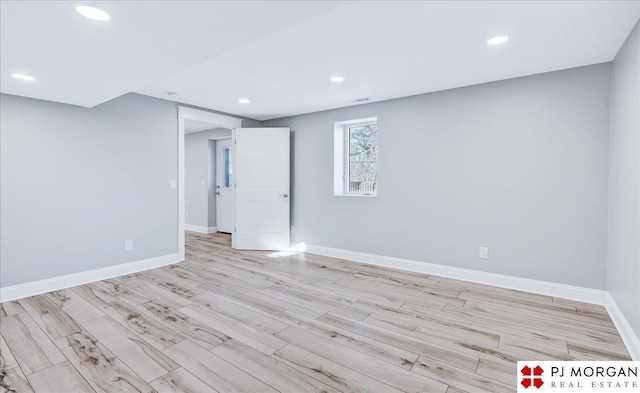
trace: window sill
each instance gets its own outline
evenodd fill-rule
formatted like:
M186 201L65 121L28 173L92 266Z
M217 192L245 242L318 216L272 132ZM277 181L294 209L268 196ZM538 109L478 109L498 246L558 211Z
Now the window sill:
M351 197L375 197L378 195L374 194L362 194L348 193L350 194L344 193L334 193L334 196Z

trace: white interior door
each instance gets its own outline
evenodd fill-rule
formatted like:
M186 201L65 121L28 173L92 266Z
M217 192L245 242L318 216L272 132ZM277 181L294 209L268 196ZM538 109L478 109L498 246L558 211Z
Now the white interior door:
M216 140L216 227L218 232L233 233L233 227L232 216L233 212L233 198L234 188L233 169L232 162L233 154L232 139Z
M233 153L235 184L234 207L235 230L232 238L233 248L256 250L288 250L290 246L289 188L290 184L290 135L289 128L236 128L233 133L234 147Z

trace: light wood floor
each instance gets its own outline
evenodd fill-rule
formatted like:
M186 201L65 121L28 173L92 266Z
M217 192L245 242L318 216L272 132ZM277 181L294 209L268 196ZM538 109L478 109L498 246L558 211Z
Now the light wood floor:
M277 392L515 392L517 360L629 360L629 356L617 332L603 307L431 276L409 273L305 254L289 256L231 250L229 236L187 234L187 259L184 263L1 304L0 392Z

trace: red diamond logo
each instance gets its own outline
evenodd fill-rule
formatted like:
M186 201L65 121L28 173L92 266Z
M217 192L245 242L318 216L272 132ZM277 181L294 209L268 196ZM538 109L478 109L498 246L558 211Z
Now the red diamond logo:
M544 383L541 377L544 371L538 364L533 370L530 366L525 366L520 370L523 376L521 383L525 389L527 389L532 386L535 386L538 390Z

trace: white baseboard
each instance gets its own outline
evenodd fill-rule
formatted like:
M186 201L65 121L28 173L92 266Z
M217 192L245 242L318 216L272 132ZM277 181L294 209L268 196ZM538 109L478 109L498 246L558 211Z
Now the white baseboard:
M601 305L605 305L608 292L601 290L597 290L555 283L467 269L411 260L325 247L312 245L306 245L306 252L331 257L339 258L374 265L439 276L504 288L517 290Z
M0 302L4 302L18 299L76 286L142 271L181 262L179 254L171 254L162 256L126 263L88 271L36 281L0 288Z
M207 234L216 233L217 231L217 227L205 227L187 224L184 225L185 230L200 233Z
M385 256L319 246L304 244L295 249L299 251L373 265L433 275L510 289L545 295L605 306L633 360L640 360L640 342L627 320L609 293L603 290L598 290L549 282L454 267Z
M633 360L640 361L640 340L636 335L633 329L616 303L611 295L607 292L607 299L606 308L623 341Z

